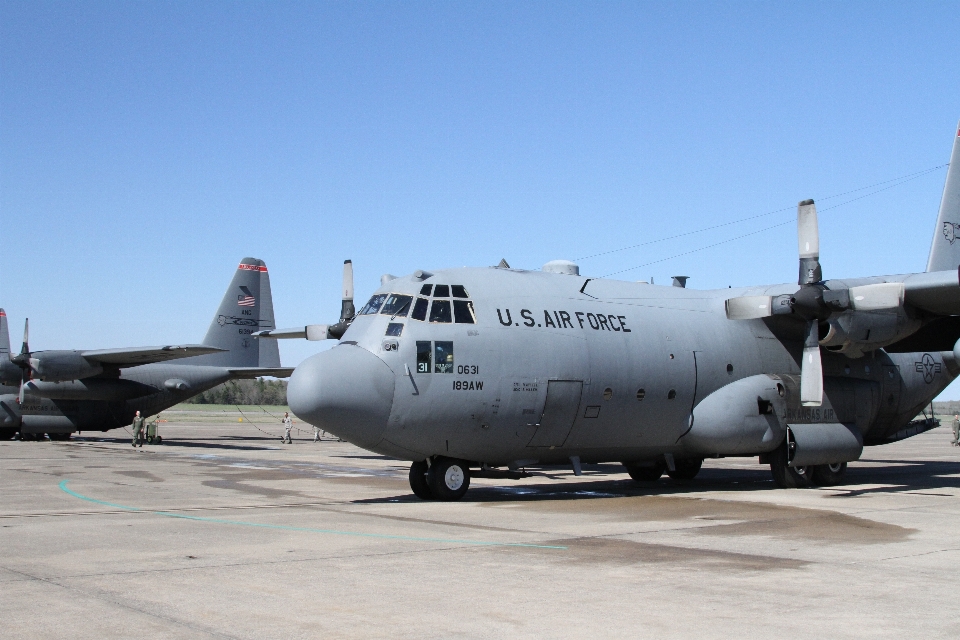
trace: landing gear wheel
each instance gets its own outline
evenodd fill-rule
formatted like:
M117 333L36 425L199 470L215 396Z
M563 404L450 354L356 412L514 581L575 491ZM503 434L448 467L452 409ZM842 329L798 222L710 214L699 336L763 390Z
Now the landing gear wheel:
M812 482L817 485L822 486L834 486L842 483L847 469L847 462L838 463L823 465L819 465L812 467Z
M434 498L445 501L454 501L462 498L469 487L470 479L469 468L463 461L442 457L438 457L431 466L427 474L427 478L431 493Z
M642 483L656 482L662 475L667 466L662 461L658 461L650 465L641 466L636 463L630 463L624 462L623 464L627 472L634 481Z
M419 498L423 500L431 500L433 497L427 480L428 466L426 461L416 461L411 464L409 475L409 483L414 494Z
M668 469L667 473L669 477L675 480L681 480L685 481L692 480L696 477L702 466L703 458L686 458L675 460L675 469L672 471Z
M783 488L805 488L811 486L812 467L788 467L787 460L786 440L779 447L770 454L770 467L773 478L778 487Z
M17 432L17 428L0 428L0 440L4 441L9 440L13 438Z

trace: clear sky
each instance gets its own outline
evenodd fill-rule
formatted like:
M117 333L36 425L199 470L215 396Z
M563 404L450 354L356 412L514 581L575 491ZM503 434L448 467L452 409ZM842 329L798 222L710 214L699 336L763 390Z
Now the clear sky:
M278 325L336 321L342 260L354 259L360 304L388 273L509 261L512 266L535 268L554 258L578 259L584 275L617 275L667 284L674 274L691 275L689 287L706 288L796 281L795 205L806 197L819 199L823 272L827 278L923 271L946 173L942 167L876 194L880 187L834 196L946 164L960 112L960 18L956 3L716 2L8 2L0 1L0 303L9 313L15 344L25 315L30 317L32 348L103 348L201 340L240 258L254 255L269 264ZM322 346L288 340L281 345L284 364L294 365ZM596 257L586 257L775 211L771 215ZM747 233L746 238L675 257ZM943 397L960 398L960 384Z

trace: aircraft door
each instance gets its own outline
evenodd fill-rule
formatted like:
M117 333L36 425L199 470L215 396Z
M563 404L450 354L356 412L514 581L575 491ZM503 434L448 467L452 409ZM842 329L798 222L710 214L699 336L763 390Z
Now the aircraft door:
M564 444L572 428L580 406L583 382L579 380L549 380L544 408L536 431L527 446L532 447L558 447Z

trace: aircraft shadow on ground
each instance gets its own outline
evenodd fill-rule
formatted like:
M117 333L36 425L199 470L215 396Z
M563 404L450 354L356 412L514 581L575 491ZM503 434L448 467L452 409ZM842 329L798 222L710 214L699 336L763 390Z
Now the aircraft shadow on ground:
M630 479L619 465L583 465L583 481L552 484L505 479L497 486L473 484L462 501L476 503L563 500L583 500L617 497L670 495L714 491L768 491L775 488L768 466L758 465L756 469L704 469L693 481L677 481L665 476L658 482L641 484ZM833 497L854 497L862 495L920 491L935 489L960 488L960 462L897 460L890 460L873 467L849 467L846 482L841 486L820 488L830 491ZM409 493L387 497L353 501L360 504L419 502L418 498ZM565 467L531 469L532 477L553 479L568 478ZM859 489L857 485L873 485Z
M159 449L177 447L185 447L194 448L261 451L270 448L265 446L215 443L208 440L198 441L191 441L178 438L179 439L166 441L161 445L144 444L142 448L149 449ZM130 439L82 438L75 438L75 440L82 442L101 443L130 444ZM271 438L259 438L280 446L279 438L275 440ZM250 440L254 438L243 438L243 440Z

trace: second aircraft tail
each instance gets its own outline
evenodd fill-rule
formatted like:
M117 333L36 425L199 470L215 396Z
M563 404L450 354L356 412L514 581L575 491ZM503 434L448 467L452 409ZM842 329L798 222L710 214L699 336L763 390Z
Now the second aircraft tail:
M957 269L960 264L960 124L958 124L940 207L935 232L930 251L926 271L943 271Z

